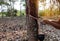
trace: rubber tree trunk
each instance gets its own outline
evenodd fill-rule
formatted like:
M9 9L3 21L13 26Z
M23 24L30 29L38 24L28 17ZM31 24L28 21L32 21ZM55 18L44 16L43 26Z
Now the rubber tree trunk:
M31 15L36 18L38 17L38 0L26 0L26 17L27 21L26 19L28 30L27 28L28 32L28 41L38 41L37 37L38 33L38 24L37 20L29 16L30 15Z

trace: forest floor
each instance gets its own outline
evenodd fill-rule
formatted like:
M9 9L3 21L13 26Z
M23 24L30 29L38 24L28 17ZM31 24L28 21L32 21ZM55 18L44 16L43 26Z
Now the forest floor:
M3 18L0 18L0 41L22 41L27 40L26 36L27 38L27 29L26 31L27 27L26 29L26 24L25 24L26 22L25 18L27 17L14 17L12 18L7 17Z
M0 41L27 41L28 38L27 33L26 18L25 16L23 17L14 17L12 18L8 17L0 18ZM44 41L60 41L60 30L58 30L51 26L46 24L46 25L41 24L39 20L40 25L38 26L40 27L39 32L41 32L45 34L45 38Z

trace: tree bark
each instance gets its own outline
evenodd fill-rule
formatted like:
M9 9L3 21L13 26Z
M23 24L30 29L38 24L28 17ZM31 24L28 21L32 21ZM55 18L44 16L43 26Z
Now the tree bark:
M26 20L27 24L27 28L28 26L27 32L28 30L27 34L28 32L28 41L38 41L37 37L38 33L38 24L37 20L29 16L30 15L31 15L36 18L38 18L38 0L26 0L26 16L27 22Z

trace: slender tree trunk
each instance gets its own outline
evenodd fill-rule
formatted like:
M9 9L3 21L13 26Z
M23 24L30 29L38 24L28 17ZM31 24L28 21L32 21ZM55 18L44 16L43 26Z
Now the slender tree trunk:
M10 16L12 17L12 5L11 7L10 14L11 12ZM11 6L11 2L10 0L10 4Z
M20 17L22 13L21 12L21 0L20 3Z
M12 19L14 16L14 2L11 4L13 4L12 9Z
M3 19L3 12L2 14L3 10L1 10L2 17ZM2 7L2 3L1 5L1 9L4 9Z
M28 41L38 41L37 37L38 33L38 24L37 20L29 16L29 15L33 15L32 16L37 18L38 16L38 3L37 5L38 1L39 0L26 0L26 13L27 21L28 33Z

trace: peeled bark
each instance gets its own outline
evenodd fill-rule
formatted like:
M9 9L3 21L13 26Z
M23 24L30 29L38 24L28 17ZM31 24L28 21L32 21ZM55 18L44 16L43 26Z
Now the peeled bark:
M27 28L28 32L28 38L29 36L28 41L38 41L37 37L38 33L38 24L37 20L29 16L30 15L31 15L36 18L38 17L38 4L37 6L38 0L26 0L26 12L27 22L26 20L27 24L28 30Z

